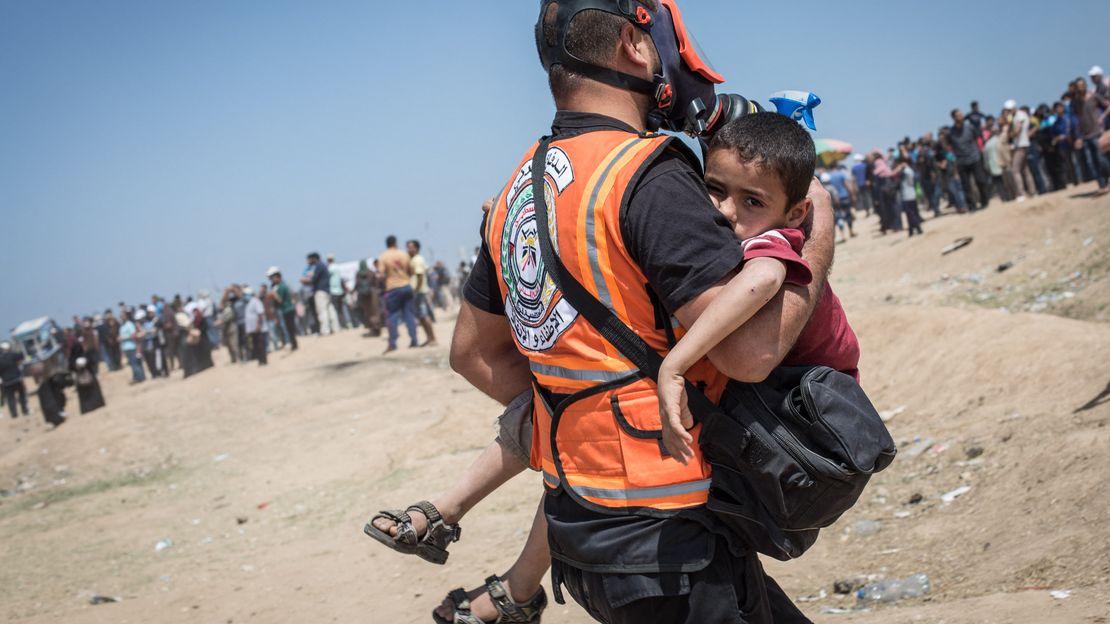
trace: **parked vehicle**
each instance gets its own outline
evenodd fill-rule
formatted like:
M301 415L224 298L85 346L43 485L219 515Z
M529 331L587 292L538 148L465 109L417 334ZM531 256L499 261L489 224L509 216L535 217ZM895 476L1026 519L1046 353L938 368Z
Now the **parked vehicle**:
M13 346L24 354L24 374L29 377L32 366L39 363L43 364L44 372L48 375L54 371L67 369L62 339L63 331L49 316L37 319L26 321L17 326L11 333Z

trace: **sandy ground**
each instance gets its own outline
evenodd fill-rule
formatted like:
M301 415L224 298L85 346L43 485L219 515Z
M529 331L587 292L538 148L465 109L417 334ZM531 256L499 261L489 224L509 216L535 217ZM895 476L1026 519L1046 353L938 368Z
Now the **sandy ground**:
M497 408L448 369L445 348L413 350L381 358L382 341L350 333L306 341L298 354L276 354L269 368L227 365L222 353L216 369L189 380L154 381L129 389L124 372L102 377L109 407L49 432L39 418L0 421L0 611L12 622L429 622L429 612L448 590L504 571L523 539L542 486L533 475L523 475L488 499L464 521L464 536L444 568L396 555L361 535L362 525L376 509L407 504L440 490L491 441ZM1019 204L995 205L983 214L926 221L923 238L874 237L872 219L861 225L861 236L838 248L834 284L863 343L863 383L901 444L901 456L802 560L767 567L816 622L886 623L1107 622L1110 614L1110 404L1094 402L1110 381L1110 201L1068 192ZM931 576L930 596L843 616L823 611L853 606L853 599L832 594L837 579L898 577L920 572ZM577 605L551 606L544 621L577 623L589 621ZM940 249L962 235L976 238L967 248L943 257ZM863 537L852 530L860 519L881 521L879 533ZM947 505L939 497L964 484L972 489ZM93 594L119 597L117 604L89 605ZM1067 599L1052 598L1050 590L1071 591ZM156 552L160 539L173 545ZM438 330L449 334L450 318Z

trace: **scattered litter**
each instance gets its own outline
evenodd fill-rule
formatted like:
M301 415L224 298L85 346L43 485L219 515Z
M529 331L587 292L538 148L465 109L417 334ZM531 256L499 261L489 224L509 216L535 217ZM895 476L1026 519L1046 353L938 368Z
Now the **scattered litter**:
M209 536L202 539L199 543L202 545L206 545L211 543L214 541L213 538Z
M244 564L246 565L241 566L242 571L245 572L252 572L255 570L255 566L248 564Z
M939 455L943 453L950 448L950 443L944 442L935 445L929 449L930 454L935 455Z
M249 520L247 517L243 516L238 516L240 517L236 517L236 522L239 526L240 525L246 524Z
M869 579L865 577L857 577L852 579L843 579L835 581L833 585L833 590L835 594L848 595L853 594L859 589L866 586L869 582Z
M907 409L905 405L897 407L891 410L880 412L880 417L883 422L888 422L897 416L903 413Z
M973 460L979 457L984 453L984 449L981 447L972 447L965 450L966 456L969 460Z
M908 511L899 511L894 513L894 517L900 519L904 519L912 517L912 512Z
M999 419L998 421L1000 424L1014 421L1019 420L1024 418L1023 414L1018 413L1015 413Z
M32 510L40 510L46 507L46 502L44 501L40 501L31 507Z
M259 510L264 510L269 506L269 502L261 502L263 503L260 503L255 507Z
M904 451L905 455L911 458L915 458L921 455L932 446L935 442L933 438L927 438L923 439L919 438L915 438L913 445Z
M942 255L948 255L971 244L974 241L973 237L963 237L958 239L951 244L942 249Z
M122 602L122 598L118 597L107 596L95 594L89 598L89 605L97 605Z
M836 607L827 607L822 610L822 614L841 614L864 613L870 612L870 609L851 609Z
M883 581L872 584L860 589L856 593L858 603L862 604L871 603L888 603L909 598L915 598L927 595L931 590L931 584L929 578L926 574L916 574L907 578Z
M857 535L863 537L867 537L872 536L880 532L882 526L881 522L874 520L859 520L853 527L852 532Z
M215 456L211 459L213 463L219 463L224 461L230 458L230 453L224 453Z
M163 539L157 542L154 548L155 552L160 552L167 549L172 547L174 545L173 541L167 538L168 539Z
M969 492L972 488L968 485L963 485L941 496L942 501L947 504L952 502L957 498Z
M1003 273L1010 269L1014 266L1013 262L1008 261L999 265L996 269L998 273Z
M1089 246L1094 242L1094 238L1092 237L1084 240L1082 244L1085 248Z
M1064 600L1070 598L1072 594L1072 590L1055 590L1049 592L1050 596L1057 600Z
M903 549L897 548L892 548L880 551L879 551L878 555L890 555L899 553Z
M798 597L795 601L801 603L814 602L819 601L825 599L828 595L826 591L823 588L818 594L806 596Z

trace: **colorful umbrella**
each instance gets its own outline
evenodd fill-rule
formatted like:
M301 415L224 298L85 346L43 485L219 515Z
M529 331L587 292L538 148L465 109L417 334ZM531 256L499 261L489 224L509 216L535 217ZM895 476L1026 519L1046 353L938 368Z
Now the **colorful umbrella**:
M854 150L852 145L843 141L831 139L820 139L815 141L816 153L820 164L827 167L849 156Z

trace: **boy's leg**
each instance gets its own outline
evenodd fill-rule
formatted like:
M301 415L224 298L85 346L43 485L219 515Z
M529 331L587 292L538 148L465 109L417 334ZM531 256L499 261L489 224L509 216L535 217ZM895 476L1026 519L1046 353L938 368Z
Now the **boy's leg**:
M452 485L448 491L430 501L440 512L446 524L455 524L475 505L510 479L526 469L517 456L500 443L494 442L489 445L476 460L462 475L461 479ZM413 528L418 536L423 536L427 526L427 519L420 513L414 510L410 512ZM395 536L397 532L396 523L383 517L374 521L374 526Z
M542 497L541 497L526 544L515 562L501 578L503 583L508 589L510 597L515 603L526 603L539 591L543 579L551 564L549 545L547 537L547 526ZM484 586L467 593L471 603L472 614L484 621L495 621L499 615ZM454 615L452 602L448 598L436 611L441 618L451 621Z

